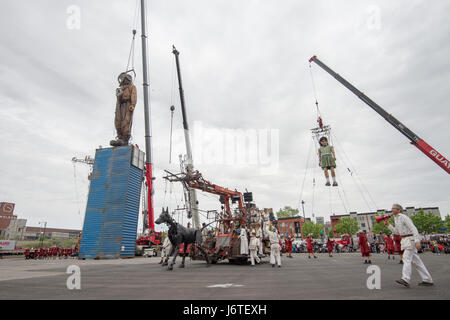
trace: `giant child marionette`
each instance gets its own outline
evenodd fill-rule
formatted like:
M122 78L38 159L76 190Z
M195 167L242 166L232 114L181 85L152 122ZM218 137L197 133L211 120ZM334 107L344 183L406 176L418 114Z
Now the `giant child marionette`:
M325 185L330 187L330 181L329 177L328 170L330 170L333 181L333 186L338 186L336 179L335 173L336 163L336 158L334 148L328 144L328 139L325 137L321 137L319 141L320 147L318 151L319 159L319 165L324 171L325 176L327 181Z

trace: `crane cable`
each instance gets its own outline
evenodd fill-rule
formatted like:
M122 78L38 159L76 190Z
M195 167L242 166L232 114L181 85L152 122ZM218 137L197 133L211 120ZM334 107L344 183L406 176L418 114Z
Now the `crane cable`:
M315 193L315 184L316 186L315 176L316 166L317 162L315 162L313 168L313 181L312 179L313 184L312 199L311 206L312 214L314 214L314 209Z
M309 69L310 67L310 73L313 89L315 100L316 109L318 118L322 116L321 115L319 107L317 92L313 75L312 71L312 67L310 62Z
M344 208L345 212L349 212L347 209L347 207L350 207L348 200L346 196L344 187L342 183L342 180L338 174L338 170L335 170L335 174L339 181L340 181L337 187L338 195ZM329 136L330 142L334 149L334 144L333 137L330 130ZM341 189L342 189L346 202L347 200L347 206L345 205L345 203L341 195L340 190Z
M175 63L175 59L173 59L172 62L172 74L171 85L170 102L171 108L170 106L171 116L170 134L169 153L169 164L171 163L172 145L173 125L173 119L175 107L173 102L174 98L174 91L175 83L174 85L175 79L175 67L174 69Z
M135 55L135 38L136 34L137 24L139 9L139 5L138 0L136 0L134 18L133 16L132 31L132 38L126 67L124 73L128 74L132 72L134 76L134 80L136 79L135 64L134 65ZM132 122L131 120L130 129L130 141L132 145L133 143L134 131L134 125L133 127ZM114 125L113 134L113 136L115 136L116 130ZM130 67L130 60L131 62L131 69L129 69Z
M73 163L74 173L74 181L75 191L76 199L78 210L78 214L80 221L81 226L83 226L83 223L81 217L81 210L79 202L79 196L77 182L76 168L75 163Z
M371 209L368 201L364 195L364 192L367 193L368 197L374 206L376 211L378 207L376 203L370 193L368 189L367 189L362 181L357 174L355 168L353 167L351 162L345 151L335 137L336 144L342 152L344 156L342 159L348 170L353 180L359 191L367 206L370 211ZM359 178L359 184L358 182L357 178L358 180ZM361 187L358 185L361 184Z
M319 107L316 87L312 69L311 62L309 66L310 68L310 73L311 79L315 100L316 109L318 120L321 119L321 115ZM359 185L353 174L354 172L356 176L355 170L351 171L347 165L347 169L350 173L352 178L370 212L370 206L365 196L364 195L363 191ZM368 195L370 199L375 206L375 211L377 207L376 204L367 188L364 185L362 181L360 181L361 185L365 191ZM342 150L344 156L342 160L345 166L345 161L344 157L351 163L350 159L349 159L344 150L340 146L340 144L336 141L337 145L339 146L339 150ZM331 144L334 145L333 136L331 133L331 129L330 131L325 132L329 139ZM338 194L340 198L345 210L347 211L344 201L340 193L338 187ZM345 193L343 186L341 186L342 191L348 206L350 207L349 204L348 199ZM331 209L331 191L330 193L330 211ZM315 135L316 140L318 140L318 134ZM342 180L338 177L340 181L340 184L342 184ZM336 176L338 176L337 169L336 172ZM314 190L314 183L313 185L313 192Z
M300 206L301 202L303 199L303 194L306 177L309 166L311 155L312 146L313 146L312 142L310 140L310 144L308 150L309 150L308 153L307 161L306 165L305 172L303 180L301 187L300 195L298 205L298 210L300 210ZM313 142L315 141L313 140L312 140Z
M135 41L136 29L134 29L133 28L132 33L133 34L132 39L129 54L126 69L125 67L126 72L133 71L134 71L134 65L135 49L134 51L135 45ZM130 59L131 61L131 69L129 69L130 65Z
M132 33L133 34L129 53L126 69L125 67L125 72L134 71L135 45L135 39L136 33L139 8L138 0L136 0L135 10L132 28L133 26ZM130 65L130 59L131 61L131 65L132 69L129 69ZM136 72L135 74L134 72L135 76L136 78Z
M321 130L320 132L314 132L313 141L317 141L317 142L320 146L319 138L319 134L324 133L330 141L331 144L331 131L329 127L328 128L328 129L323 128L323 125L322 118L319 106L318 99L317 91L313 74L312 69L312 67L311 62L309 66L311 80L314 94L316 108L318 125ZM329 200L329 206L330 214L332 214L332 198L331 187L328 194ZM314 200L315 180L315 176L313 179L313 194L312 205L313 215L314 213ZM341 200L342 201L342 199L338 189L338 193ZM345 204L342 202L344 207L345 210ZM315 174L315 170L313 171ZM315 165L314 168L315 169Z

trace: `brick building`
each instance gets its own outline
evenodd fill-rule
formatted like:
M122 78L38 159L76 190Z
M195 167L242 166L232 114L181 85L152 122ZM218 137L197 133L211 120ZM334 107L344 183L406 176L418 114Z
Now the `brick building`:
M14 203L0 202L0 231L6 230L9 226L10 225L10 221L13 220L17 219L17 216L14 215L14 211L15 205Z
M303 218L299 216L296 216L292 217L278 218L277 222L278 224L278 230L280 231L280 235L284 236L287 234L295 237L296 238L301 238L301 231L303 224Z
M13 203L4 202L0 202L0 237L4 238L8 238L7 233L8 228L9 228L11 223L17 220L17 216L15 215L14 214L15 204Z

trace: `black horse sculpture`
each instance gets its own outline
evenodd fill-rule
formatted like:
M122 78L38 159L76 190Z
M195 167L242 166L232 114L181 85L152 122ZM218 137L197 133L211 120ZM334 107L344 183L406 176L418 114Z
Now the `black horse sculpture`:
M201 230L197 230L192 228L187 228L181 225L173 220L168 211L168 207L165 211L163 207L163 210L159 217L155 222L157 224L166 223L169 227L168 236L170 241L172 245L171 250L169 254L166 258L162 265L163 266L169 265L167 270L173 270L173 266L179 251L181 243L185 244L184 245L184 254L182 258L182 262L179 268L184 268L187 246L188 248L188 244L196 244L198 248L205 258L208 265L210 263L207 255L205 251L202 247L202 235ZM171 256L173 256L173 259L170 264L168 265L168 261Z

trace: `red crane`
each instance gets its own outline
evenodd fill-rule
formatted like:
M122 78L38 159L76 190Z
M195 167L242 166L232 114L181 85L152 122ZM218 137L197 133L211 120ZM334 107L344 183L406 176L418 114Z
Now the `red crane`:
M185 187L196 189L213 194L220 195L220 201L225 207L225 216L221 220L225 226L225 232L229 230L231 221L237 221L243 224L246 220L246 208L244 205L242 192L234 191L214 184L204 179L199 171L185 172L178 174L173 174L166 170L164 171L170 175L164 178L172 182L182 182ZM233 202L237 202L240 213L238 216L233 216L230 205L230 200Z
M309 63L314 62L337 80L375 111L379 114L395 128L408 138L411 142L416 147L432 160L449 174L450 174L450 161L435 149L409 129L393 116L387 112L363 93L338 74L331 69L318 59L316 55L309 59Z

